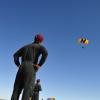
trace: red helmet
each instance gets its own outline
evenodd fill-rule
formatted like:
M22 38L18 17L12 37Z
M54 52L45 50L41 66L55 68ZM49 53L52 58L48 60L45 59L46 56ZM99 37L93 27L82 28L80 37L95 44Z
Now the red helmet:
M41 34L37 34L35 37L35 42L43 42L44 39L42 35Z

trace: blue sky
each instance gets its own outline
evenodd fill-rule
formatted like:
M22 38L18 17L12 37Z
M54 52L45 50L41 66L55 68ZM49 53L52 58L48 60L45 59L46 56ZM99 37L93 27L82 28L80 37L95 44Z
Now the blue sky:
M37 74L37 78L40 78L43 91L40 94L40 100L43 98L45 100L49 97L54 97L58 100L100 100L100 52L99 54L100 48L100 44L99 46L100 41L99 36L100 38L100 1L98 0L36 0L1 0L0 3L0 56L0 98L5 98L9 100L11 96L13 88L14 80L18 69L15 65L13 61L13 53L17 50L24 45L32 42L36 33L39 32L43 35L45 39L43 45L45 45L48 50L49 55L46 62L38 72ZM81 47L77 42L77 39L81 36L88 38L90 42L88 46L83 49Z

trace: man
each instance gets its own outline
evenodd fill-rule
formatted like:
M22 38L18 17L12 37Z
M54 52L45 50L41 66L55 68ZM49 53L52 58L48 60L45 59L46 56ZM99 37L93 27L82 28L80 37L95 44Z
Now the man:
M33 95L32 96L32 100L39 100L39 92L43 90L42 89L40 83L40 79L38 79L37 78L36 83L34 87Z
M40 44L42 43L44 38L43 37L42 35L38 34L37 34L34 39L34 42L30 44L23 47L17 51L14 55L14 61L15 63L18 67L19 68L17 73L14 85L14 87L12 95L11 100L18 100L20 95L23 89L22 99L20 100L29 100L29 99L34 87L33 87L35 82L35 78L37 70L43 65L46 59L48 54L46 48L42 45ZM19 59L19 58L21 58L21 65ZM41 55L42 55L40 59L39 61L40 54Z

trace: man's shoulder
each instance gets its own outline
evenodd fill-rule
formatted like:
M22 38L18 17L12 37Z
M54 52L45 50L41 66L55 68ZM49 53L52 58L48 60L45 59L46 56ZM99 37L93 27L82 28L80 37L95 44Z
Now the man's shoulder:
M31 43L29 44L27 44L22 47L26 47L24 48L29 47L30 47L34 44Z
M43 48L44 46L42 44L34 43L31 45L38 48Z
M31 43L29 44L28 44L24 46L25 48L30 47L41 49L46 49L44 45L36 43Z

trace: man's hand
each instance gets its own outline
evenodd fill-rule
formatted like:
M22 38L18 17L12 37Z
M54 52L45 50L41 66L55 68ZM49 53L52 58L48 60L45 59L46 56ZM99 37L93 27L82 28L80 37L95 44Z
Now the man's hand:
M22 65L19 65L18 68L22 68Z
M34 64L35 69L37 70L41 67L40 66L39 64Z

